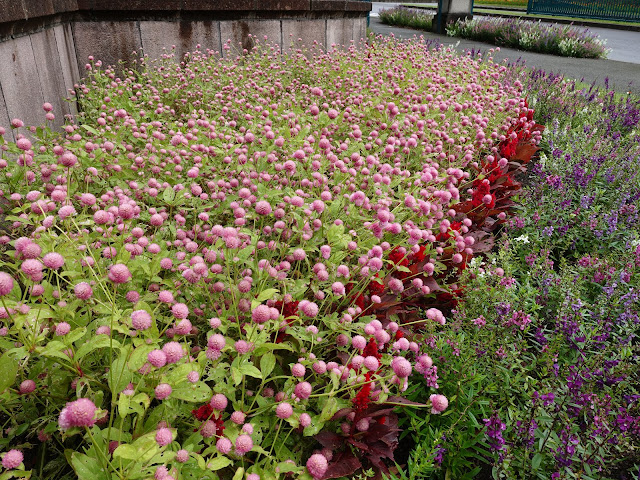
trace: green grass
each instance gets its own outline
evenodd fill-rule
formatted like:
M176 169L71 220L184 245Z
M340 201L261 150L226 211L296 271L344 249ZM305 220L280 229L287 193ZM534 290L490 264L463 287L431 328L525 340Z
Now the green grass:
M527 7L527 0L474 0L474 6L485 5L507 7Z

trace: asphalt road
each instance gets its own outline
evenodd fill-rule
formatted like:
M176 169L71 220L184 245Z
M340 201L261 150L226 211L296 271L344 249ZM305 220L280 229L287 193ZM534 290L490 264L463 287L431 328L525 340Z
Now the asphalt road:
M494 54L494 59L500 61L506 59L510 61L523 60L528 67L541 68L547 72L560 73L566 77L583 81L587 83L595 82L602 86L607 78L609 82L609 86L620 92L630 91L640 96L640 33L626 31L598 28L607 32L615 32L616 53L611 55L611 59L581 59L555 56L521 51L508 48L503 48ZM409 29L383 25L376 16L371 16L370 21L370 29L377 34L388 35L393 34L396 38L407 39L422 35L425 40L434 40L446 45L454 45L455 49L459 51L476 50L487 51L495 46L486 43L462 39ZM378 4L388 8L390 3L374 3L374 9ZM610 39L608 45L612 47L612 43ZM623 57L625 61L616 60Z

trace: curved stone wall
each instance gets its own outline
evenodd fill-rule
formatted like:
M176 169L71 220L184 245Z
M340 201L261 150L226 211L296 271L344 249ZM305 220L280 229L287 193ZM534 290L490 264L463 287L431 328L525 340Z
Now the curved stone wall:
M203 50L212 50L222 55L236 55L239 50L252 48L251 36L277 43L286 53L294 40L307 45L317 42L324 46L346 45L365 37L367 16L372 4L361 0L0 0L0 126L7 128L7 137L12 136L9 127L10 119L19 118L29 125L41 125L44 119L42 105L46 100L53 105L57 126L63 125L64 116L77 114L75 103L63 100L80 80L90 55L102 61L104 65L115 64L120 60L128 62L143 52L154 59L175 46L176 59L200 45ZM222 46L230 39L233 50L227 52Z

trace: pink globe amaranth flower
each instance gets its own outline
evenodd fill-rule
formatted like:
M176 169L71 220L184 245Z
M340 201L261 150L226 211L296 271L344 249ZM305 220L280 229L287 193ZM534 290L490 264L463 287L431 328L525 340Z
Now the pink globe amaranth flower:
M302 427L305 428L311 425L311 419L310 415L306 413L302 413L299 418L299 422Z
M312 392L312 387L310 383L308 382L302 382L295 386L294 392L296 396L297 397L302 400L307 399L308 399Z
M184 350L181 344L174 341L175 342L170 342L166 344L162 347L162 350L166 356L166 360L168 364L176 363L185 355Z
M211 335L208 339L208 347L215 350L222 350L225 346L226 344L224 336L220 334L213 334L215 335Z
M240 425L244 423L246 416L243 412L239 411L234 411L231 415L231 421L236 424Z
M155 349L148 353L147 359L150 364L157 368L164 367L167 363L167 356L163 350Z
M34 243L29 243L29 244L25 246L21 253L23 258L28 259L33 259L38 258L41 254L42 250L40 246L38 244Z
M4 272L0 272L0 296L5 296L9 294L12 290L14 286L14 282L13 278L8 274Z
M236 453L241 456L250 451L253 447L253 442L250 436L245 434L237 436L235 444L236 449Z
M199 373L196 371L192 371L187 374L187 380L191 383L195 383L199 381Z
M166 290L163 290L158 293L158 299L160 302L167 303L171 303L174 301L174 297L172 293L171 292Z
M291 371L293 376L301 378L304 377L306 371L305 366L299 363L297 363L292 366Z
M140 298L140 294L136 291L134 290L130 290L132 291L127 292L126 297L125 297L127 301L134 304L138 302Z
M175 303L171 308L172 314L175 318L180 319L184 319L188 317L189 313L189 308L183 303Z
M432 394L430 397L430 401L432 405L431 414L439 414L447 408L449 404L448 399L444 395L436 394Z
M252 435L254 431L254 428L252 424L248 423L245 423L242 428L242 432L246 433L247 434Z
M77 156L70 152L67 152L58 158L58 163L63 166L68 167L73 167L78 161Z
M365 368L366 368L371 371L376 371L379 367L379 362L375 356L366 356L363 363Z
M319 307L313 302L309 302L304 304L304 305L301 309L302 313L311 318L312 318L316 317L319 311Z
M99 326L96 330L96 334L99 335L110 335L111 331L109 326L103 325L104 326Z
M155 480L166 480L169 475L169 471L167 467L163 465L156 468L154 475Z
M260 324L267 322L271 318L271 314L270 309L267 305L260 305L252 311L252 320L257 323Z
M394 293L400 293L404 290L404 286L401 280L395 278L391 278L388 283L388 286L390 290Z
M33 392L36 388L36 384L34 380L29 379L22 381L19 387L19 393L23 395L29 394Z
M127 283L132 277L132 276L127 266L123 264L113 264L109 270L108 276L109 280L116 284L120 284Z
M8 470L17 468L24 460L23 454L19 450L13 449L7 452L4 456L2 460L2 466Z
M210 438L216 435L216 425L214 421L210 420L206 420L201 426L200 430L200 434L201 434L203 438Z
M59 419L59 425L63 430L71 427L89 427L94 425L95 421L94 417L97 409L94 403L89 399L85 398L81 398L75 401L67 403L66 407L61 411Z
M188 335L191 331L193 327L192 322L187 319L183 319L175 326L174 331L176 335Z
M50 252L43 257L43 263L46 267L51 269L56 270L60 268L64 265L64 258L61 254L54 252Z
M321 454L314 454L307 460L306 465L307 469L311 475L314 479L318 479L322 477L326 472L328 468L328 462L325 456Z
M159 446L164 446L168 445L172 442L173 438L173 433L167 428L161 428L156 431L155 439Z
M235 342L234 347L237 353L241 354L245 354L248 353L252 351L254 346L253 343L245 341L246 340L239 340Z
M395 357L392 362L392 368L397 377L402 378L406 378L411 374L412 370L412 366L409 361L402 357Z
M21 265L21 269L26 275L32 279L42 274L43 264L39 260L33 259L28 259L23 261Z
M261 480L259 475L254 473L250 473L252 474L247 475L247 479L245 480Z
M189 459L189 453L186 449L181 449L176 452L176 460L180 463L186 463Z
M81 282L74 286L74 293L77 298L83 300L87 300L93 296L93 292L92 288L89 283L85 282Z
M163 400L169 397L172 392L172 388L171 385L165 383L161 383L156 387L154 391L155 395L158 400Z
M267 215L272 212L272 208L269 202L263 200L256 203L255 208L256 213L260 215Z
M281 402L276 408L276 415L277 417L282 419L286 419L292 416L293 414L293 409L292 407L289 403L285 402Z
M66 322L61 322L56 325L55 331L55 335L59 336L63 336L68 334L69 333L71 328L70 326L71 325Z
M216 441L216 447L220 453L224 454L228 454L231 450L232 449L232 445L231 441L227 438L226 437L222 437Z
M151 315L147 311L143 310L137 310L132 312L131 316L132 324L133 328L137 330L145 330L151 327L152 321Z
M73 206L69 205L65 205L58 210L58 215L62 221L66 218L77 214L77 212Z
M228 400L225 395L221 394L215 394L210 401L210 404L212 408L216 410L221 411L225 410L228 404Z

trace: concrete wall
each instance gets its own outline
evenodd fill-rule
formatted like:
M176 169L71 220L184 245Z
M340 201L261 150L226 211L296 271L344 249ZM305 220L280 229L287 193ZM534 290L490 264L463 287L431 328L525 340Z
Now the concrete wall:
M77 114L75 102L65 101L68 91L80 82L90 55L108 65L116 65L120 59L129 63L143 52L154 59L165 53L175 53L177 60L200 44L203 51L209 49L223 55L236 55L244 49L250 50L253 46L252 36L280 45L285 53L290 50L292 42L301 42L308 46L316 42L329 49L334 44L347 46L366 36L366 19L372 4L361 0L21 0L0 0L0 125L7 129L6 137L13 139L9 126L11 118L19 118L29 125L44 124L43 102L53 104L56 128L64 124L64 116ZM232 50L226 51L222 46L230 39Z

